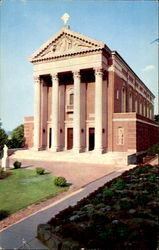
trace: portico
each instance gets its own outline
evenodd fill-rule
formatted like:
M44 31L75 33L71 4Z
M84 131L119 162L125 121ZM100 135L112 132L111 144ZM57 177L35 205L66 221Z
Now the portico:
M106 147L103 137L105 130L104 124L106 117L103 112L107 89L107 84L105 84L103 88L104 76L104 70L100 67L97 68L81 69L71 71L46 74L41 74L35 77L35 91L34 120L34 150L38 150L47 149L51 151L56 152L70 149L78 153L91 150L102 153ZM90 141L90 128L94 129L94 140ZM91 105L86 97L91 98L91 94L94 98ZM86 92L91 88L91 93ZM105 92L105 95L102 93Z

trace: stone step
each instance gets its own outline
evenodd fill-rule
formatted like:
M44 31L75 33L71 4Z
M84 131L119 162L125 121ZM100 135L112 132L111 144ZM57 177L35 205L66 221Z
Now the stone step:
M70 162L74 162L93 163L101 164L122 165L127 165L127 160L128 154L123 152L119 153L113 152L109 152L104 154L100 154L100 155L92 151L90 152L86 152L78 154L70 150L71 151L53 152L44 150L44 151L23 150L22 150L17 150L14 154L9 157L12 159L22 160L26 159L35 160L51 161Z

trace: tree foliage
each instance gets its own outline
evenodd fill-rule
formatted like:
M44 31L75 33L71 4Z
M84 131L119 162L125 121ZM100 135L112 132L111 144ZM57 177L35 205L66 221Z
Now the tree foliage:
M0 130L2 126L2 122L0 117Z
M12 139L8 140L7 146L10 148L22 148L24 145L24 125L20 125L17 127L12 131L11 138Z
M7 144L8 137L4 129L0 128L0 150L2 150L5 144Z

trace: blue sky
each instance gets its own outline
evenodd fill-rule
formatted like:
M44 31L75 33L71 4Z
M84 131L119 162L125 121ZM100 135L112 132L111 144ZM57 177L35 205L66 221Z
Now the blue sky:
M3 0L0 5L1 17L0 25L1 31L1 66L0 79L1 83L0 94L0 117L2 120L2 125L5 130L11 130L22 123L24 116L33 116L33 99L34 95L33 90L33 68L31 64L28 60L28 57L59 30L64 25L60 17L66 12L70 14L69 24L71 29L90 37L104 42L109 48L118 52L153 93L157 96L158 68L158 42L150 43L154 40L158 38L157 1L64 1L42 0ZM157 113L157 102L155 102L155 113Z

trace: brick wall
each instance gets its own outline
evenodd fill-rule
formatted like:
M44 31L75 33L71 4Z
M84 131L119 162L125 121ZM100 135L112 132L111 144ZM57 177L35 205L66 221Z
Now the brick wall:
M32 148L33 146L33 136L34 122L33 124L34 118L32 117L25 117L24 120L24 133L25 143L24 147L27 148Z
M158 142L159 129L158 124L150 119L144 117L135 113L114 113L113 116L113 151L122 152L132 151L133 152L141 152L147 150L150 146ZM123 143L119 140L120 134L119 135L120 130L123 131Z
M157 123L149 119L137 114L137 118L138 120L136 125L137 143L137 151L142 151L146 150L152 145L158 142L159 138L159 127L157 127Z

